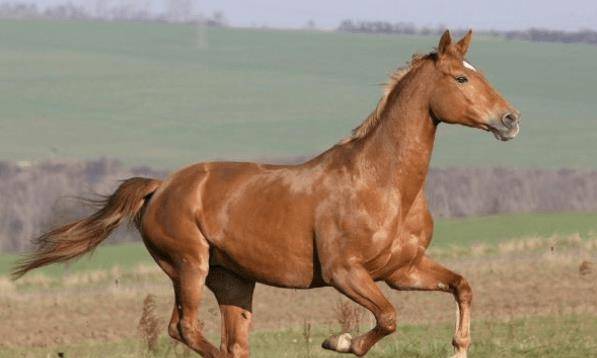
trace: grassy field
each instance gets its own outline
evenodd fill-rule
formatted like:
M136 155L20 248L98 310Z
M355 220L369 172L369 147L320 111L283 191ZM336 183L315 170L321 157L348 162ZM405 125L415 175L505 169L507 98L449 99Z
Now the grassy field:
M103 156L122 159L128 164L147 164L159 168L172 168L198 160L221 159L281 158L320 152L343 137L372 110L380 94L379 84L385 81L389 72L409 59L413 52L427 52L437 44L437 37L374 36L320 32L229 29L198 29L191 26L163 24L39 21L1 21L0 26L0 160L32 160L48 158L95 158ZM523 129L518 139L508 144L499 143L489 134L465 128L441 128L432 165L437 166L465 166L576 167L597 169L593 154L597 148L597 103L594 99L593 84L597 82L597 46L518 42L482 37L474 41L469 60L485 71L490 79L523 113Z
M581 237L594 236L597 232L597 213L562 213L560 214L523 214L454 219L437 220L432 248L445 249L452 247L468 247L475 244L494 246L500 243L514 238L564 236L578 233ZM152 259L142 244L132 243L130 244L108 245L100 246L91 258L84 258L67 266L57 265L44 268L38 271L44 274L52 276L80 271L101 270L109 269L117 265L124 269L130 269L139 264L153 264ZM15 255L4 254L0 256L0 276L7 274L12 263L19 257Z
M474 292L471 357L594 357L597 353L597 283L594 265L597 260L597 241L595 235L583 241L571 236L558 241L538 237L544 246L521 238L499 242L497 251L474 251L456 250L453 255L439 258L443 264L468 278ZM14 283L0 275L0 351L0 357L51 357L62 351L66 357L149 357L137 329L145 297L152 294L155 304L156 331L161 338L155 357L188 357L183 347L175 345L166 335L166 327L173 304L171 283L155 265L148 265L144 262L121 262L111 266L102 257L119 246L101 249L96 258L103 262L104 268L72 270L61 275L31 274ZM253 332L251 338L253 357L332 357L336 355L323 351L319 346L327 335L339 332L341 319L338 308L344 300L335 289L289 290L257 285L254 300ZM450 295L439 293L395 291L380 283L381 289L398 311L398 332L384 340L367 356L374 357L446 357L451 351L451 339L454 321L454 303ZM209 291L202 301L200 316L205 335L213 342L217 342L220 328L217 304ZM371 317L361 309L361 332L371 326ZM307 323L312 327L306 338L303 332ZM593 261L593 268L579 270ZM120 254L131 252L122 245Z
M536 317L505 322L491 322L485 321L475 322L472 326L473 332L480 332L475 337L477 343L469 350L472 357L555 357L589 357L597 352L597 325L593 317L568 315L563 317ZM446 324L422 324L420 325L401 325L399 333L382 340L366 357L427 357L432 358L448 356L453 352L448 344L453 334L453 326ZM272 332L259 332L251 336L252 357L260 358L285 357L289 358L324 357L340 357L337 353L324 351L318 345L332 333L321 326L312 330L312 334L306 338L301 330L284 330ZM0 349L0 357L7 358L18 356L36 356L43 357L50 353L63 352L67 357L93 358L98 357L139 357L145 355L144 348L138 340L127 340L104 344L100 344L92 342L48 348L30 348ZM182 357L185 351L182 346L173 344L169 338L163 337L155 354L158 357Z

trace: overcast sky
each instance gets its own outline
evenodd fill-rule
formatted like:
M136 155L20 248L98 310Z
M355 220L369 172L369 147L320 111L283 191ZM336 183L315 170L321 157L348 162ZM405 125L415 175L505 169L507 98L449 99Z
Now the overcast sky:
M454 0L450 1L434 0L425 1L417 0L300 0L293 1L274 0L195 0L202 12L208 14L218 10L223 12L231 25L238 26L302 27L309 20L313 20L319 27L334 28L342 19L379 20L395 22L410 22L420 26L428 26L445 25L449 27L469 27L479 29L523 29L531 27L542 27L555 29L574 30L586 28L597 30L597 0L500 0L496 1L464 0ZM67 0L0 0L0 2L31 2L43 5L63 3ZM91 4L96 0L69 0L74 4ZM137 0L153 2L156 7L162 6L168 0ZM118 0L111 0L112 4Z

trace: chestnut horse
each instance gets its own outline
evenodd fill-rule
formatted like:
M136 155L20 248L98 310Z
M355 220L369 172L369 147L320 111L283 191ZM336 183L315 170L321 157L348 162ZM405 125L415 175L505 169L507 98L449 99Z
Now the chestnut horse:
M383 281L396 290L444 291L453 294L458 306L457 323L453 343L458 357L466 357L470 342L470 322L471 288L464 278L439 264L425 254L432 237L433 223L423 192L438 124L442 122L478 128L491 132L500 140L514 139L519 130L519 112L509 104L465 58L472 36L470 31L455 44L447 30L442 36L436 52L414 58L408 67L394 73L376 109L348 138L308 162L297 165L276 165L230 162L199 163L179 170L164 181L145 178L132 178L124 181L95 214L42 235L37 241L37 250L18 265L13 272L15 279L41 265L65 261L91 251L126 218L134 220L151 255L173 282L175 301L168 333L205 357L247 357L249 353L248 338L252 315L252 296L256 282L280 287L305 289L330 285L371 312L376 320L376 327L354 339L347 333L330 337L323 344L323 348L363 356L376 342L396 330L396 311L375 282ZM222 321L221 344L219 350L202 335L198 319L199 306L205 285L212 290L220 306Z

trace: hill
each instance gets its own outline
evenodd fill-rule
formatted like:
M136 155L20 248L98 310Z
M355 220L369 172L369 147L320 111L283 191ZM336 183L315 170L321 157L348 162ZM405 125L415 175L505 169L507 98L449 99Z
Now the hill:
M0 74L3 84L0 88L0 160L15 160L118 158L131 165L150 165L156 168L169 169L200 160L227 159L283 158L320 152L342 138L372 110L380 94L379 85L396 66L404 64L414 52L427 52L436 45L436 37L370 35L324 32L202 28L185 25L150 23L47 21L0 21ZM486 72L489 78L523 113L523 128L518 140L505 144L495 141L491 135L466 128L441 128L432 166L506 166L554 168L566 167L597 168L593 155L597 145L597 107L592 86L597 80L597 48L593 46L519 42L487 37L475 38L469 61Z

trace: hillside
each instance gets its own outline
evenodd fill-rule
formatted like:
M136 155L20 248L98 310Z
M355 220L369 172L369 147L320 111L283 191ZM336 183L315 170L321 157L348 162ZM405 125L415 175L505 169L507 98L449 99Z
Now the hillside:
M1 21L0 26L0 79L0 160L14 160L119 158L129 165L146 165L168 169L205 159L230 159L283 158L320 152L344 136L370 112L381 93L378 84L385 81L388 73L408 60L413 52L427 52L436 44L436 37L380 36L321 32L227 29L198 29L188 25L59 21ZM597 79L596 47L580 45L544 44L501 40L494 38L476 38L470 54L470 61L487 73L490 80L523 111L522 132L518 139L506 144L495 141L491 135L466 128L441 128L432 165L436 167L507 166L552 168L597 168L593 155L597 147L597 105L592 88Z

